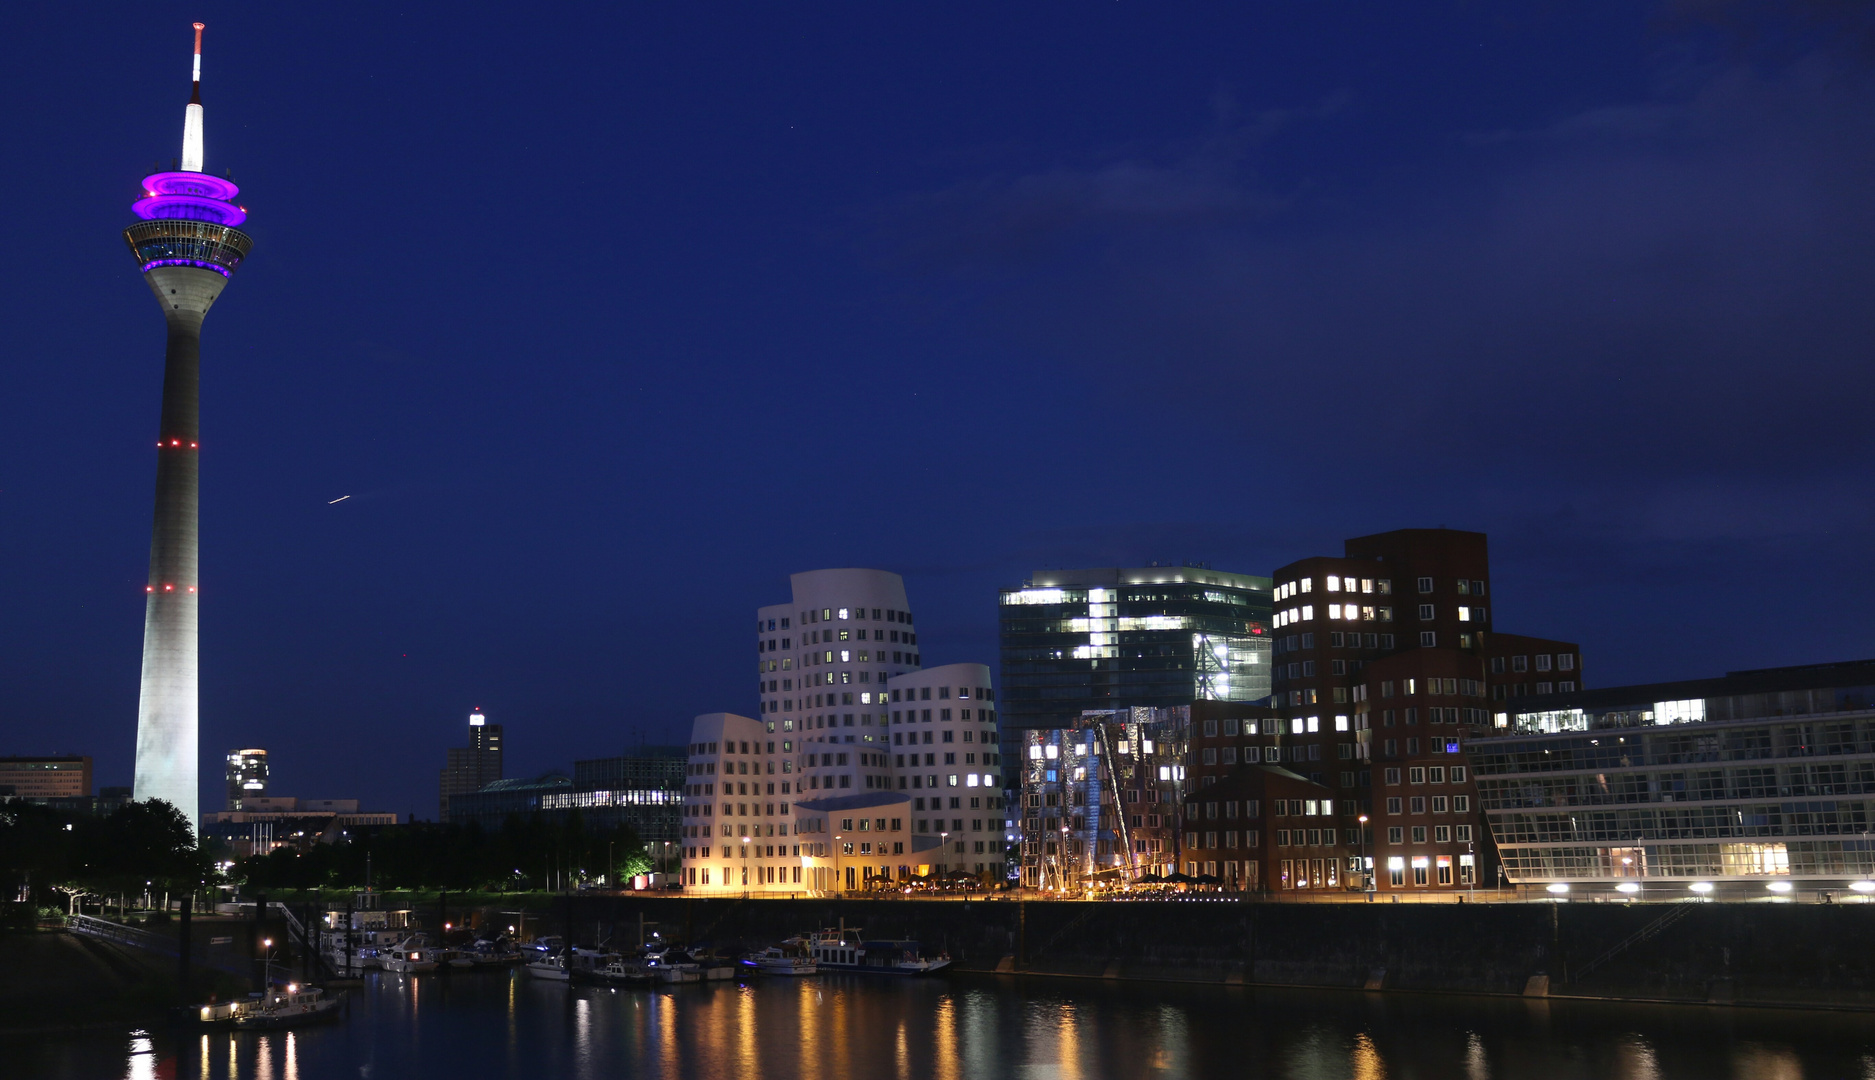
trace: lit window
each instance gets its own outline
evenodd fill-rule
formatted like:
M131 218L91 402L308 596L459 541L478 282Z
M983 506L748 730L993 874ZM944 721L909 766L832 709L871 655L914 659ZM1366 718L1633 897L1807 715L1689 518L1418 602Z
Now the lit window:
M1345 732L1349 730L1349 718L1345 715L1337 715L1335 718L1335 730L1339 732Z
M1339 583L1340 579L1334 575L1328 575L1325 579L1325 589L1329 592L1335 592L1339 591Z
M1312 716L1307 718L1307 731L1313 733L1319 731L1319 716Z

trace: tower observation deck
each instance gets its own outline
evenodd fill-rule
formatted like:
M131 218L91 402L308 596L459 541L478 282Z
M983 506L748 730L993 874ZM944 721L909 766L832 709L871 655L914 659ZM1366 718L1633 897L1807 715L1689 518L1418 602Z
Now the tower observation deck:
M233 182L204 173L203 114L200 92L202 23L195 23L193 91L186 109L183 152L176 170L157 172L143 179L144 195L131 206L137 220L123 236L164 313L167 325L164 383L159 430L154 518L148 580L133 795L138 800L163 799L182 811L193 829L198 827L198 559L200 334L204 317L252 246L252 239L238 229L248 215L235 201L239 190Z

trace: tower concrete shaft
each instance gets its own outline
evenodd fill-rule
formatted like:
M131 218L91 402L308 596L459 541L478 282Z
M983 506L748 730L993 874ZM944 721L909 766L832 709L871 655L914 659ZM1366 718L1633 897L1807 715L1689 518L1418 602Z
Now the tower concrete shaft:
M149 571L133 795L137 800L161 799L179 808L194 825L198 819L199 398L200 336L204 315L229 280L216 271L187 266L162 266L149 269L144 277L165 309L168 330L158 452L154 516Z
M162 799L180 810L194 829L199 823L198 681L200 373L200 334L205 315L253 244L237 227L248 215L234 200L239 190L232 181L203 173L200 65L202 24L195 23L194 88L186 112L182 169L144 177L144 195L131 208L140 221L126 229L123 236L165 314L167 326L164 385L159 434L154 516L148 582L133 795L136 800Z

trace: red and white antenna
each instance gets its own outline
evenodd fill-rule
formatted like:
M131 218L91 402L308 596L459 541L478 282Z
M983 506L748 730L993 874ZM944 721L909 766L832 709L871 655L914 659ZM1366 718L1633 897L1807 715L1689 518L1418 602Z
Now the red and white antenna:
M183 171L203 172L204 152L203 108L200 97L202 35L205 24L196 21L193 25L195 33L192 94L185 113L185 128L180 167Z

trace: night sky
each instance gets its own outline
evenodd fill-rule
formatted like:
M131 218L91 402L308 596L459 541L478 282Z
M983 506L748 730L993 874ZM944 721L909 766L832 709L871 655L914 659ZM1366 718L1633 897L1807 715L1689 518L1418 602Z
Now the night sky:
M472 706L507 726L510 776L684 736L694 713L754 710L750 623L757 605L786 601L791 570L873 565L905 574L927 664L995 659L995 590L1038 568L1189 560L1254 574L1383 529L1445 525L1490 533L1499 628L1581 641L1591 687L1873 656L1870 365L1875 332L1875 26L1855 3L1356 3L1173 4L526 5L14 4L0 56L10 122L0 544L12 569L0 612L0 753L90 753L101 785L130 783L164 338L162 317L120 238L141 175L179 153L193 19L206 21L207 166L240 182L256 249L206 323L203 368L202 806L220 808L220 755L239 745L271 750L276 791L433 817L444 746L463 744Z

